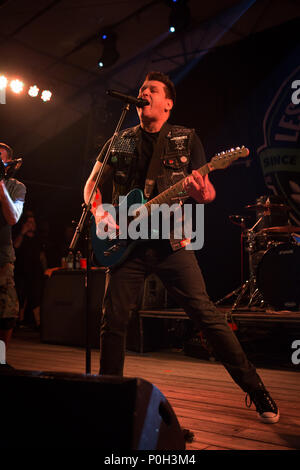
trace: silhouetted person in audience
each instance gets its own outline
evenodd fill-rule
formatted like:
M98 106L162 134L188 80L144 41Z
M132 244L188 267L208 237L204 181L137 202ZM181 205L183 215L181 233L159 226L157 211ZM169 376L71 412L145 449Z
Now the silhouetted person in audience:
M15 254L12 241L12 226L16 224L22 214L26 191L26 186L14 178L10 177L5 164L13 160L13 149L4 143L0 143L0 163L1 167L0 186L0 340L4 341L7 346L11 337L19 312L19 305L14 280L14 268Z
M33 320L36 327L40 326L40 309L43 280L43 274L47 266L47 261L45 253L42 248L42 241L38 234L36 221L33 213L29 210L25 215L24 221L21 225L20 232L14 237L14 246L16 254L15 271L15 276L16 286L19 298L20 308L20 313L19 318L20 324L25 323L33 323L30 317L33 313Z

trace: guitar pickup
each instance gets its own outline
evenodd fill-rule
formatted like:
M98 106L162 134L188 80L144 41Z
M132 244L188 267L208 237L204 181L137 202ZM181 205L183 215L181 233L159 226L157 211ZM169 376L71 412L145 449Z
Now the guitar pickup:
M112 253L118 251L120 248L121 247L117 244L115 244L112 246L107 250L103 252L104 256L108 256Z
M123 248L128 246L128 240L118 240L117 242L113 242L115 243L109 248L103 252L104 257L105 256L109 256L112 253L117 252L120 248L124 247Z

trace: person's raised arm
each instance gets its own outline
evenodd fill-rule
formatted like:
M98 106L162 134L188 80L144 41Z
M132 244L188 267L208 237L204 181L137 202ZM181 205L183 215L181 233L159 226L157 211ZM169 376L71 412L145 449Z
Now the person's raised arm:
M5 185L3 179L0 183L0 201L3 214L6 221L10 226L15 225L18 221L22 213L23 207L23 201L19 200L13 201L9 194Z
M96 224L100 232L108 232L118 227L115 222L113 218L108 212L103 210L102 203L102 195L98 187L97 190L92 199L91 204L91 211L95 219ZM102 165L102 163L97 160L85 185L84 192L84 200L86 204L87 204L91 195L97 177ZM106 179L112 171L111 167L107 166L104 171L103 180L105 181Z

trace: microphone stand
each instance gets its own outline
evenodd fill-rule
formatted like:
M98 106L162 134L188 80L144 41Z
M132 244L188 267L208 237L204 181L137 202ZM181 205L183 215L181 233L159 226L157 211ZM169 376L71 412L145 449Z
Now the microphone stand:
M90 329L90 312L91 304L90 300L91 296L91 266L92 252L90 228L91 224L91 216L88 220L88 215L91 208L92 201L102 178L106 164L110 155L111 149L119 132L131 104L126 103L123 108L122 112L102 163L102 165L96 179L88 201L88 202L82 204L83 209L82 214L69 247L69 251L75 254L76 246L81 235L85 230L85 236L87 251L87 264L85 276L85 289L86 311L86 352L85 356L86 362L86 374L91 374L91 362Z

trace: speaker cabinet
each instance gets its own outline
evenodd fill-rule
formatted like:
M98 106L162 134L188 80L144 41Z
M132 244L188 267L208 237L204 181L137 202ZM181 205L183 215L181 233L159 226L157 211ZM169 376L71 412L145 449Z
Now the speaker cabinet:
M174 412L164 395L154 385L140 378L123 378L104 376L9 370L0 365L0 379L1 399L4 404L1 411L0 448L50 448L90 448L114 451L135 450L185 450L184 436Z
M76 346L85 346L86 342L86 306L85 283L85 270L62 270L53 271L52 274L45 282L41 308L41 341L48 343ZM92 269L91 273L89 331L90 347L99 348L99 327L101 315L102 302L104 294L105 284L105 269Z

